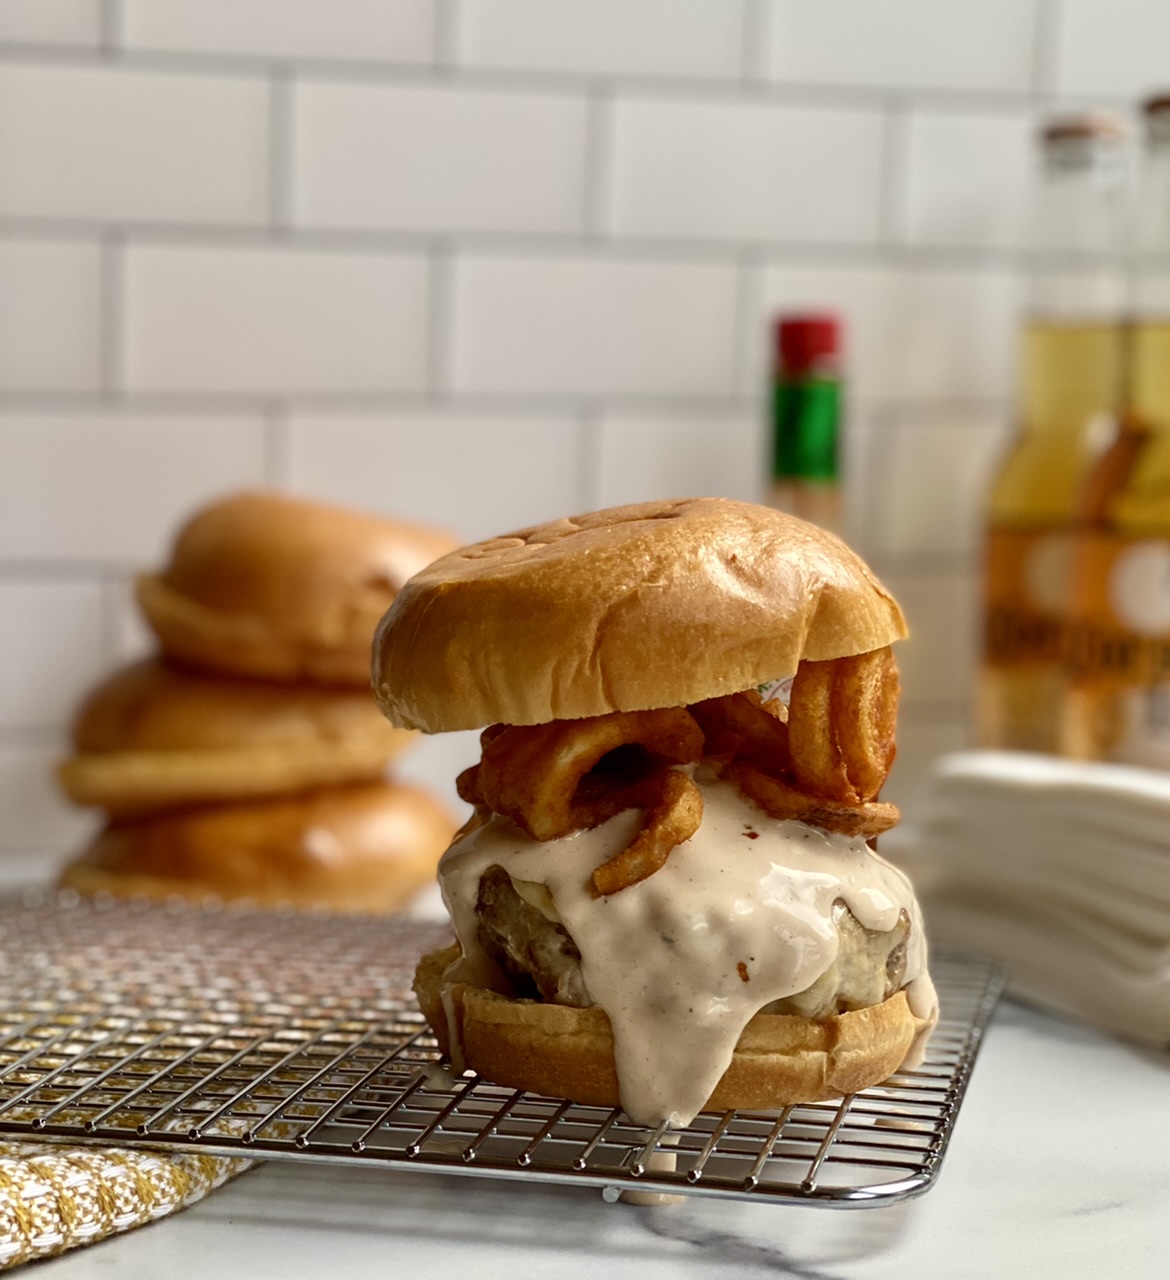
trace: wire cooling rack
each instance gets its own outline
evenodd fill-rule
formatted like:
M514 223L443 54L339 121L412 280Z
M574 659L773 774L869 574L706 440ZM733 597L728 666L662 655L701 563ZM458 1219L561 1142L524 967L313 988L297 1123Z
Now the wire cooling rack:
M922 1067L841 1102L701 1116L684 1131L656 1131L631 1124L620 1111L571 1104L444 1073L433 1038L409 990L416 956L448 940L445 927L377 920L80 900L61 895L0 903L0 1134L200 1150L221 1154L328 1161L594 1186L610 1201L627 1189L849 1206L887 1203L926 1191L938 1172L984 1029L1003 986L1003 973L981 961L943 956L932 964L943 1012Z

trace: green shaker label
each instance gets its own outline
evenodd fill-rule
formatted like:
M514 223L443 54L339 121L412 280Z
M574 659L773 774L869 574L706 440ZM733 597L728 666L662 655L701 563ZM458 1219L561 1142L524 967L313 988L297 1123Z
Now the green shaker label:
M837 380L813 377L798 381L776 381L773 394L773 478L778 479L797 479L823 483L836 481L838 477L838 427L840 416L840 385Z

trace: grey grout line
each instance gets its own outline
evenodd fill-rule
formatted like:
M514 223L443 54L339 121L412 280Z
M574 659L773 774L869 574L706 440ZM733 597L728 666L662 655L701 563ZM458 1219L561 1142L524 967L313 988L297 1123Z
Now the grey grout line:
M858 409L858 414L865 413L867 420L867 438L865 456L867 466L864 487L866 498L862 514L862 533L867 558L878 559L881 555L884 542L884 531L880 517L883 504L873 500L876 493L889 494L894 480L893 460L898 448L900 436L898 429L902 421L899 410L883 406L874 406L864 410Z
M108 568L101 576L101 644L106 666L112 666L120 659L120 623L124 586L129 576L128 571L118 571Z
M269 79L268 110L268 170L269 188L268 217L269 229L283 237L292 229L294 210L295 122L294 117L295 89L294 74L288 66L275 67Z
M269 388L250 393L188 392L133 392L106 399L98 393L0 392L0 410L25 413L100 412L115 408L126 413L179 413L193 416L263 414L276 396L298 411L347 411L422 410L441 401L432 394L415 392L298 392ZM575 412L584 397L612 406L685 412L720 412L743 404L743 397L695 394L598 392L567 390L562 393L534 392L468 392L440 398L444 406L470 415L508 413L539 415Z
M575 494L578 510L586 511L598 508L603 501L600 491L600 462L602 409L593 404L580 407L577 417L575 471Z
M424 254L438 243L455 243L461 255L525 258L534 261L586 255L617 262L666 262L679 265L718 263L733 265L746 250L778 263L822 265L844 269L885 265L892 261L891 247L875 242L817 242L786 240L745 241L728 238L608 235L593 238L580 232L540 233L451 229L442 233L392 230L291 226L282 234L281 245L342 254ZM0 238L34 238L93 243L116 228L126 240L143 244L202 248L237 247L266 248L275 242L271 227L264 224L220 224L123 221L116 223L90 218L0 216ZM1030 259L1024 249L909 243L897 246L897 266L907 270L1020 271Z
M436 72L450 74L458 70L459 50L459 35L463 27L465 17L460 0L435 0L434 19L432 34L433 44L433 64Z
M122 392L124 376L126 327L125 322L126 299L125 276L125 244L122 232L110 231L103 235L101 247L99 299L100 332L99 379L102 395L109 400Z
M593 90L588 97L586 111L586 129L582 189L583 202L582 219L582 233L588 241L604 239L610 225L612 214L614 148L614 105L612 97L602 86Z
M427 325L427 381L431 398L446 404L453 394L455 373L457 261L453 247L448 244L441 244L432 251L430 263L429 302Z
M765 263L758 255L749 252L742 254L737 269L737 301L733 335L733 354L732 391L751 403L764 396L763 380L766 376L768 363L766 354L763 361L759 357L760 347L766 348L765 283Z
M0 392L0 412L43 413L78 412L169 413L196 416L253 414L263 416L276 399L289 411L329 411L345 413L422 411L439 404L454 414L495 416L501 413L536 416L577 413L583 398L614 411L628 410L714 416L755 408L760 391L754 385L742 394L693 395L664 393L580 392L467 392L437 396L414 392L316 392L258 391L253 394L205 392L121 392L107 397L98 392L63 393L51 391ZM923 424L939 418L1006 414L1011 406L1001 397L933 398L904 398L869 394L854 401L855 412L895 411L909 425Z
M111 578L125 578L142 567L135 563L101 559L87 560L67 557L32 559L18 557L6 558L0 555L0 583L23 583L38 579L51 580L61 583L99 585Z
M1054 96L1057 92L1057 73L1060 37L1063 15L1060 0L1036 0L1033 37L1032 78L1033 93L1042 98Z
M443 81L469 89L510 94L521 92L582 96L597 79L595 74L549 69L497 68L373 59L303 59L295 59L298 76L307 80L351 82L421 83ZM606 87L616 95L657 98L684 98L691 102L767 102L778 106L855 109L869 107L879 110L889 88L884 86L761 80L746 84L743 79L641 74L605 76ZM127 70L162 71L175 74L268 77L275 66L289 63L287 58L186 51L123 49L118 50L118 66ZM1037 104L1035 90L986 90L907 85L904 90L916 103L932 109L977 113L1016 110ZM57 66L90 65L109 57L103 49L0 41L0 62L31 62ZM1132 106L1131 98L1121 95L1101 95L1101 105Z
M104 57L111 58L122 54L123 26L123 16L121 0L99 0L99 47Z
M743 27L741 35L741 77L746 87L753 89L769 84L770 70L771 12L765 0L743 0Z
M901 256L910 249L904 236L904 219L910 179L909 149L910 117L909 105L901 95L892 95L885 109L883 123L879 199L879 241L885 252Z
M142 562L111 559L86 560L74 557L10 558L0 555L0 586L50 581L62 584L98 585L127 580L142 569ZM878 549L870 556L872 565L878 573L923 577L956 572L973 573L978 569L979 551L885 553ZM587 508L597 497L597 446L602 422L613 409L593 402L579 403L576 411L578 490ZM282 426L287 424L287 418L281 417ZM285 477L278 483L288 483Z
M262 440L264 481L266 485L277 488L287 487L291 481L291 444L290 409L283 401L273 401L266 410L263 423Z
M67 728L63 725L0 725L0 748L32 750L43 750L47 748L59 749L64 745ZM7 851L0 851L0 857L7 856Z

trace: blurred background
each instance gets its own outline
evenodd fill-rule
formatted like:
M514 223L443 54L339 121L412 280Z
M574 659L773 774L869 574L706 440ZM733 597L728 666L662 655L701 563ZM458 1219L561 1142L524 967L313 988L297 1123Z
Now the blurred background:
M1057 110L1105 109L1133 124L1138 101L1170 80L1170 0L331 0L0 0L0 876L41 876L81 842L95 819L66 805L50 779L79 696L109 669L149 647L127 587L134 571L162 563L177 525L197 506L231 489L260 485L438 524L467 540L595 506L684 494L764 495L771 316L784 309L831 309L842 323L845 532L908 609L915 639L899 651L905 685L892 797L905 802L931 758L970 741L982 509L995 461L1011 432L1037 127ZM463 740L421 748L404 767L449 793L452 767L474 751Z

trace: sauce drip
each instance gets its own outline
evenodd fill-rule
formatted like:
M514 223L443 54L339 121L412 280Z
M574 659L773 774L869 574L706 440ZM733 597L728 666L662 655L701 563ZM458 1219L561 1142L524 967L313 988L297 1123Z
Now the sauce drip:
M607 1013L613 1029L617 1073L624 1111L636 1124L686 1126L700 1110L727 1067L744 1026L765 1004L806 991L835 961L840 940L832 919L833 902L842 900L864 928L891 931L906 910L911 926L907 947L906 992L915 1016L931 1018L937 1005L926 967L926 949L920 913L909 880L857 838L837 836L799 822L771 820L726 782L699 782L705 804L702 824L692 839L674 848L666 864L647 879L608 897L593 897L590 873L634 838L643 814L632 809L595 828L546 843L535 842L508 819L495 817L450 847L439 866L440 883L463 954L444 977L508 992L508 984L478 942L475 909L479 879L490 866L501 865L513 878L546 884L561 920L580 950L582 977L593 1001ZM759 838L744 840L745 826Z

